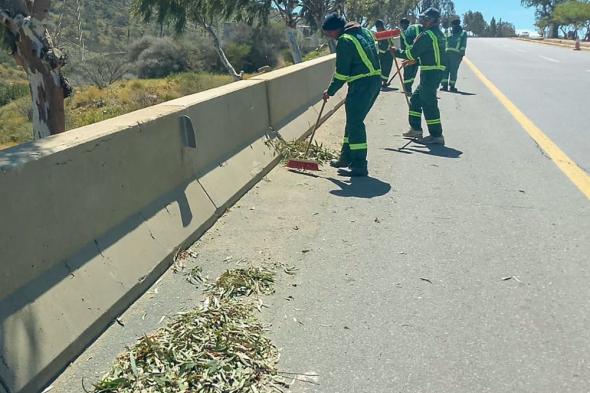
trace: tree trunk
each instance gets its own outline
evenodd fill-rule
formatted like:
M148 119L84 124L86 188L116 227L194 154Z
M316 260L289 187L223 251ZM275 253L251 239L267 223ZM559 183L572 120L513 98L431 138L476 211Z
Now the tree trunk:
M222 47L219 39L217 34L211 25L203 22L203 26L210 35L213 40L214 46L223 65L226 69L229 74L233 78L237 81L243 79L243 73L238 74L233 66L227 57Z
M48 32L36 17L42 18L50 6L48 1L27 1L28 15L18 14L14 16L0 10L0 21L6 26L11 37L14 50L13 54L18 64L22 66L26 72L28 77L32 100L33 134L34 139L39 139L65 131L64 98L70 92L69 86L61 74L61 69L65 64L65 57L53 44Z
M287 38L292 56L295 64L301 63L303 61L302 54L297 41L297 29L292 27L287 26Z
M552 24L550 28L550 38L555 38L553 39L559 38L559 27L561 27L557 24Z

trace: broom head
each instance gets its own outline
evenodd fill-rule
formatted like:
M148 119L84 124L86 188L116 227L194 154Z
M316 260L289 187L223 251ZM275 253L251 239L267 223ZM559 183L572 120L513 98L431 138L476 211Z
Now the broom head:
M319 162L311 160L300 160L293 159L289 160L286 166L291 169L303 171L320 171L319 164Z

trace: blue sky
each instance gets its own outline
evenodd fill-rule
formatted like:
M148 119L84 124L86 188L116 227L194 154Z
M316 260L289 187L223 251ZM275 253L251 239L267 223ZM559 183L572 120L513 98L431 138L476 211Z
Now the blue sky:
M488 23L493 16L497 19L501 18L514 24L517 30L537 31L534 26L535 18L535 12L534 8L525 8L521 6L520 0L455 0L455 4L456 10L459 15L463 15L467 10L477 11L481 11Z

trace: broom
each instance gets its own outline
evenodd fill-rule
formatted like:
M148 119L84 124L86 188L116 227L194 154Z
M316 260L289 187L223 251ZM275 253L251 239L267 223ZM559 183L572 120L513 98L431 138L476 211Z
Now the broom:
M324 100L321 109L315 126L313 131L303 159L302 160L296 159L290 159L286 166L291 169L299 170L304 171L320 171L319 167L320 163L317 161L307 159L309 154L310 149L312 145L314 138L316 132L319 127L320 123L326 104L327 100Z

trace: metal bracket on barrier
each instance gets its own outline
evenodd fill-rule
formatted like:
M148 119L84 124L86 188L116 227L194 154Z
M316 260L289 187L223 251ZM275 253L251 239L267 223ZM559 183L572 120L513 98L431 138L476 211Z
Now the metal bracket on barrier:
M197 149L197 138L195 130L193 126L192 119L188 116L184 115L179 117L181 125L181 129L183 134L185 148L186 147Z

